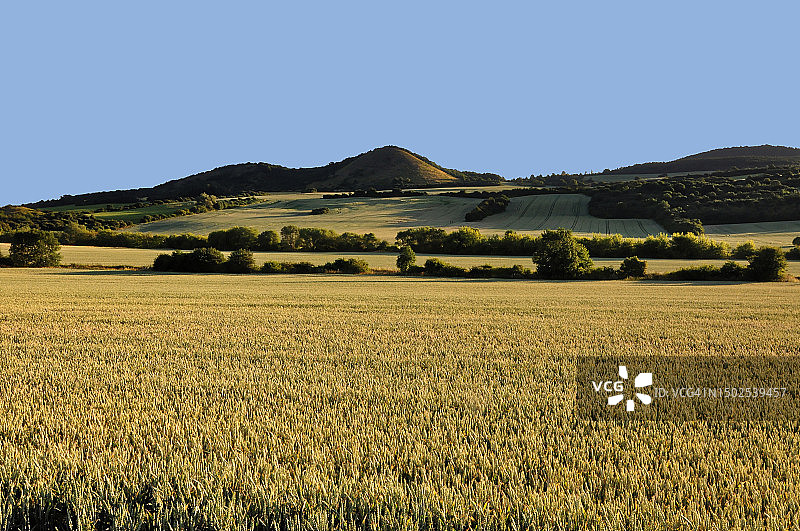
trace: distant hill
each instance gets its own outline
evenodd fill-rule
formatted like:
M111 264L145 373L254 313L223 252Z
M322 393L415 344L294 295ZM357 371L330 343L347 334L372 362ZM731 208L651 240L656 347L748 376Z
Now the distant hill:
M122 203L196 196L203 192L218 196L224 196L257 192L300 191L314 188L320 191L345 191L374 189L417 188L440 186L489 185L503 183L503 178L497 174L471 172L446 169L421 156L406 149L394 146L386 146L321 167L303 168L291 168L265 163L244 163L225 166L179 179L169 181L154 187L100 192L77 195L67 195L55 200L40 201L29 206L41 206Z
M656 174L690 172L703 172L722 171L734 169L763 168L771 165L782 166L800 164L800 149L790 147L766 145L756 146L735 147L716 149L685 157L669 162L649 162L620 168L603 173L618 174Z

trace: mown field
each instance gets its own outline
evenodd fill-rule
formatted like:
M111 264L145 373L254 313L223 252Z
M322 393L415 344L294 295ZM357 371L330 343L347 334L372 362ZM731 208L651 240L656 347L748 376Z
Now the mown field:
M799 284L717 284L618 282L439 281L385 277L170 275L123 272L0 269L0 492L0 526L8 529L47 514L51 522L77 524L80 528L311 529L787 529L800 527L800 430L797 422L733 424L718 422L620 424L582 420L573 415L574 361L576 355L797 355L800 342Z
M172 252L166 250L96 247L86 246L61 246L62 264L141 267L151 265L158 254ZM364 260L374 269L396 269L396 253L371 252L367 253L321 252L254 252L254 259L259 266L266 261L310 262L316 265L321 265L339 258L355 258ZM435 255L442 260L461 267L469 267L487 264L497 267L508 267L518 264L531 269L535 267L529 256L513 256ZM703 259L695 260L664 259L647 259L649 272L663 273L686 267L708 264L720 267L726 260ZM593 258L596 266L609 266L618 268L622 260L614 258ZM788 273L800 277L800 261L788 261ZM424 265L425 260L435 256L431 255L417 254L417 265ZM0 243L0 251L8 255L10 244ZM738 261L744 265L746 261Z
M431 226L453 230L463 226L475 227L487 234L499 234L509 230L536 235L546 229L567 228L579 235L604 234L621 234L627 237L643 237L665 231L660 225L649 219L601 219L588 214L589 197L579 194L560 194L512 198L506 212L490 216L481 221L466 223L463 216L480 202L476 199L440 196L393 198L363 198L321 199L322 194L278 193L266 197L264 203L220 211L168 219L138 225L126 230L164 234L193 233L204 234L238 225L253 227L258 230L277 230L286 225L327 228L339 232L374 233L380 238L392 241L398 231L417 226ZM751 240L760 245L790 246L793 238L800 234L800 221L706 226L708 236L726 241L733 245ZM327 206L332 211L322 215L310 215L311 209Z
M725 241L732 245L751 240L758 245L769 245L790 248L794 238L800 236L800 221L785 221L781 222L770 222L731 224L709 225L705 227L707 235L716 240Z

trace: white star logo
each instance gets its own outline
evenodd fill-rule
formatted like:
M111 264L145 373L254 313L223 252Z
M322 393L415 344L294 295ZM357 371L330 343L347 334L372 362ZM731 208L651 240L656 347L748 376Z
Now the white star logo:
M652 385L652 373L639 373L634 380L634 388L642 388ZM608 405L613 406L621 403L624 398L624 394L618 394L613 396L608 397ZM637 392L636 396L643 404L648 405L652 402L652 398L646 394ZM619 365L619 375L621 379L626 380L628 379L628 374L626 366ZM626 411L630 412L634 411L635 403L634 399L628 399L626 402Z

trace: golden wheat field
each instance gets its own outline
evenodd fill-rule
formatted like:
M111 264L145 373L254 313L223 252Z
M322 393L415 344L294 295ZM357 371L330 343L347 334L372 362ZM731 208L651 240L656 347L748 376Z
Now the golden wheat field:
M409 279L367 276L159 275L140 272L0 269L0 528L13 529L45 519L57 528L102 529L621 529L787 529L800 527L800 427L797 422L736 424L716 422L621 424L583 420L573 415L575 356L589 354L797 355L800 342L800 285L792 283L543 282Z

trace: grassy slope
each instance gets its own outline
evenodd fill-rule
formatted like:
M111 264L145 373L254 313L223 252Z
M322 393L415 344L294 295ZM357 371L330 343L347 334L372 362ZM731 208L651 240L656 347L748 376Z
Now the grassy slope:
M80 514L80 528L89 529L100 507L111 507L120 528L135 528L143 519L182 528L201 526L192 514L198 510L215 529L243 529L268 513L327 517L328 511L363 519L358 507L398 519L395 528L422 527L416 519L445 514L450 524L477 528L504 527L524 515L533 529L797 528L800 485L797 464L800 441L795 425L651 422L616 425L574 419L574 356L629 352L639 355L791 355L800 343L798 285L435 281L366 277L248 277L36 270L0 270L0 355L4 404L0 437L0 480L12 493L19 484L34 500L57 494ZM148 484L158 496L149 516L135 496ZM0 509L2 517L14 503L10 496Z
M752 239L758 245L773 245L791 249L791 243L793 239L800 235L800 221L782 221L780 222L770 222L731 224L709 225L705 226L706 233L711 237L718 240L726 241L733 245Z
M108 204L86 205L63 205L51 207L43 207L39 209L46 211L63 212L73 211L91 214L98 218L113 219L118 219L128 221L137 221L146 215L152 215L171 214L188 207L194 205L194 202L173 202L171 203L152 205L140 208L117 211L105 212L94 212L96 209L105 208ZM111 204L115 207L123 206L126 204Z
M488 234L501 233L509 229L521 232L536 233L542 230L564 227L581 234L599 233L621 233L627 236L642 236L664 232L660 226L649 220L603 220L590 216L587 211L588 197L576 194L519 197L512 200L506 212L472 223L464 222L464 215L477 204L479 200L454 197L434 196L374 199L363 198L321 199L321 194L273 194L267 202L257 205L185 217L168 219L136 226L129 230L168 234L187 232L201 234L238 225L250 226L260 230L279 230L282 226L291 224L303 227L322 227L342 232L374 232L378 237L393 241L397 231L416 226L431 226L453 229L463 226L475 227ZM323 215L310 215L311 209L323 206L330 208L331 213Z

